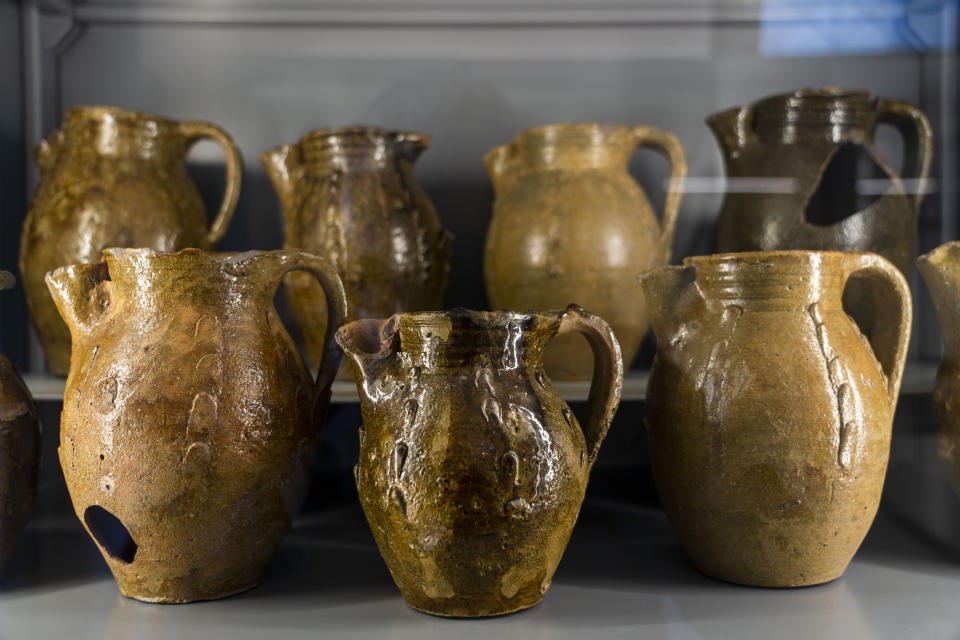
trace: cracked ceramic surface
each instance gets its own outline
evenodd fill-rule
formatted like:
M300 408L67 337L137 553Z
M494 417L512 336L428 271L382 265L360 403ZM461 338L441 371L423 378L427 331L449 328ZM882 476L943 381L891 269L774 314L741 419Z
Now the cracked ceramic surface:
M716 255L686 258L682 267L662 267L640 277L659 346L650 375L647 397L647 432L657 489L669 518L691 560L704 573L728 581L757 586L803 586L839 578L863 540L877 511L888 460L892 425L908 343L911 318L910 292L901 273L885 259L868 253L783 251ZM848 282L857 276L885 293L885 304L874 309L877 330L871 344L842 308L841 297Z
M23 227L19 262L30 311L51 372L64 376L69 368L70 338L44 282L44 276L53 269L66 264L98 262L102 250L109 247L147 247L168 252L189 247L211 249L225 233L238 201L242 167L240 154L230 136L214 124L193 121L177 122L153 115L111 107L73 107L65 113L63 129L55 131L35 149L36 161L41 171L41 179ZM222 145L226 153L226 184L222 204L209 228L201 196L186 169L185 159L194 142L207 137Z
M407 603L418 610L445 616L491 616L527 608L539 602L548 588L574 526L591 469L619 402L622 372L619 348L611 329L599 318L572 306L565 311L530 313L455 311L399 314L385 320L364 320L343 326L336 337L354 368L361 403L360 456L354 471L361 503L383 558ZM573 332L583 334L593 347L597 372L592 383L584 429L543 372L541 351L553 337Z
M496 195L485 247L484 270L487 294L494 309L535 310L561 308L573 302L604 318L613 328L622 349L626 367L630 365L649 327L643 297L634 284L637 273L668 263L687 165L682 147L672 134L654 127L589 124L548 124L520 133L512 143L492 149L484 158ZM627 171L628 161L638 146L656 149L670 161L671 181L660 223L644 193ZM593 360L588 345L576 335L558 338L543 354L548 372L557 379L589 379Z
M346 303L337 272L325 260L295 250L214 255L193 248L170 254L144 249L108 249L100 263L60 267L47 276L48 286L72 334L72 355L61 420L60 461L76 513L96 541L123 594L143 601L175 603L217 598L248 589L259 581L272 554L303 500L314 472L319 438L340 353L330 330L318 378L313 380L273 307L273 296L284 275L294 269L306 270L321 283L330 301L328 324L337 327L346 316Z
M434 206L414 177L414 162L429 144L429 136L410 132L389 131L374 127L346 127L311 131L293 145L283 145L263 154L261 159L279 196L285 219L285 247L305 250L328 259L338 269L346 289L352 320L383 317L399 312L442 308L453 238L442 226ZM317 363L324 349L325 322L322 310L325 303L321 290L307 275L294 273L285 279L285 291L313 362Z

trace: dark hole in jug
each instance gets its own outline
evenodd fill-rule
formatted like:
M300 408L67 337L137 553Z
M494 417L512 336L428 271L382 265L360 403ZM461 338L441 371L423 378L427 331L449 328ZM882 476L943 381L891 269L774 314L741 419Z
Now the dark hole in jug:
M816 189L807 202L804 212L804 218L807 223L820 226L831 226L868 207L882 196L888 186L884 181L888 177L861 144L844 143L837 148L822 173Z
M117 517L102 507L95 505L87 508L84 512L84 522L99 545L113 558L128 564L133 563L138 547L127 529Z

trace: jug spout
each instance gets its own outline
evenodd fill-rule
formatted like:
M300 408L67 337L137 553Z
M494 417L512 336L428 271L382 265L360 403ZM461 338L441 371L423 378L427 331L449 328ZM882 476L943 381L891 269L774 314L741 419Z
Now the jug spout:
M752 132L752 110L749 106L737 107L713 114L706 119L706 123L716 138L726 161L736 158L747 143Z
M298 194L298 184L303 176L303 164L299 146L286 144L275 148L263 153L260 158L279 198L284 215L289 220L293 218L299 210L300 200Z
M495 193L501 191L504 185L506 179L509 174L507 168L513 153L513 144L506 144L495 148L484 155L483 160L484 164L492 183Z
M685 319L689 319L693 304L704 302L695 282L695 268L691 266L664 266L643 273L638 276L645 297L647 312L651 322L651 326L658 340L658 349L669 347L673 342L671 338L681 326Z
M398 316L393 316L388 319L364 319L352 322L339 328L335 336L337 342L354 367L357 380L361 382L361 388L368 390L380 375L382 367L397 350L398 334Z
M920 257L917 261L918 268L934 301L937 315L944 341L946 358L953 359L960 357L960 242L949 242Z
M60 267L50 272L45 276L45 280L60 314L70 330L72 338L76 340L83 335L90 333L110 307L110 292L105 283L110 280L106 262L92 264L77 264Z

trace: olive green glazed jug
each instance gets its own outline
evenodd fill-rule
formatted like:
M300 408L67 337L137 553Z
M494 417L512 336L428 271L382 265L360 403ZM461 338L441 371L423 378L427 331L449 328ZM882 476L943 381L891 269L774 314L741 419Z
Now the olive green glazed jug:
M538 310L561 308L573 302L601 316L613 327L628 368L649 328L642 293L636 288L636 274L668 263L686 170L685 153L673 134L650 126L624 126L589 123L545 125L521 132L512 143L492 149L484 158L495 192L492 220L488 230L484 258L486 290L493 309ZM628 162L638 146L654 148L670 161L671 178L660 223L640 186L627 171ZM548 374L555 379L590 379L593 360L589 347L580 336L560 336L543 354Z
M406 602L415 609L442 616L493 616L527 608L542 600L575 525L590 472L619 402L623 368L613 331L597 317L572 306L566 310L531 313L454 311L399 314L385 320L366 319L341 327L336 337L354 368L361 405L360 451L355 473L360 500L381 553ZM550 338L577 331L587 337L597 360L583 429L542 370L541 352Z
M960 496L960 242L955 241L946 243L918 259L917 265L934 301L944 343L944 355L938 370L933 396L933 406L938 438L938 453L945 465L951 483L956 493Z
M443 308L453 236L442 225L434 206L414 177L414 162L430 143L428 135L358 126L310 131L294 145L283 145L262 154L261 159L279 197L285 219L285 248L305 250L328 259L338 269L346 290L351 319L386 317L397 312ZM292 273L285 279L285 292L313 363L318 362L325 350L324 298L318 285L306 274Z
M23 227L20 250L20 268L29 307L51 372L64 376L69 370L70 345L69 330L60 317L44 281L47 272L65 264L98 262L102 250L109 247L146 247L169 252L188 247L212 249L226 232L238 200L242 166L240 154L231 137L217 125L198 121L178 122L153 115L111 107L73 107L66 112L63 126L38 145L34 154L42 175ZM209 229L201 196L186 169L186 156L194 143L206 137L218 142L226 151L226 184L222 203Z
M906 354L911 322L911 296L903 275L887 260L868 253L783 251L716 255L686 258L683 266L658 268L641 277L658 347L648 383L647 432L655 480L664 508L690 560L705 574L735 583L771 587L792 587L823 583L841 576L870 528L879 504L889 455L892 425ZM842 291L855 276L869 283L886 302L875 309L878 331L871 345L841 306Z
M259 582L271 557L306 494L315 469L319 438L340 356L332 334L346 316L346 300L335 269L321 258L293 250L214 255L193 248L167 254L147 249L107 249L101 263L60 267L46 276L50 291L72 333L72 355L61 420L59 458L76 513L96 542L125 596L149 602L177 603L220 598L249 589ZM314 381L274 309L273 297L285 273L305 269L321 282L328 300L329 346Z
M37 406L17 369L4 355L0 354L0 571L4 568L11 557L26 527L35 500L40 466L42 438ZM8 271L0 271L0 290L14 286L14 278Z

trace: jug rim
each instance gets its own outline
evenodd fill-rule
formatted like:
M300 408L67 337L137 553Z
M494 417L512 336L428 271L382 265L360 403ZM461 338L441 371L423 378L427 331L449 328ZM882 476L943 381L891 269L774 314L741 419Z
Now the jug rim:
M317 128L310 131L300 137L298 143L302 143L326 139L330 140L339 138L360 139L367 139L373 143L379 140L386 140L392 142L411 142L425 147L429 145L430 139L429 134L408 130L387 128L375 125L352 124L340 126Z
M503 310L476 310L463 307L457 307L449 310L437 310L398 312L384 318L367 318L355 320L345 324L341 328L346 328L354 325L358 326L362 323L374 321L386 324L393 323L411 326L433 326L453 320L464 319L469 320L477 328L502 328L509 324L529 322L541 314L550 312ZM556 314L563 311L557 309Z
M530 138L540 138L555 139L565 134L591 134L596 135L601 134L605 135L623 131L632 131L635 127L630 125L607 122L565 122L541 124L522 130L515 134L513 140L514 144ZM506 143L507 147L512 143Z
M683 266L695 267L728 264L755 264L775 262L794 263L801 263L824 262L824 260L837 260L852 256L869 255L871 252L859 251L817 250L772 250L765 251L729 252L689 256L683 258Z
M64 121L68 122L75 119L92 120L104 120L109 118L123 124L128 124L134 126L141 126L146 122L152 122L166 126L173 127L179 124L176 120L145 111L124 108L111 105L73 105L66 110Z

